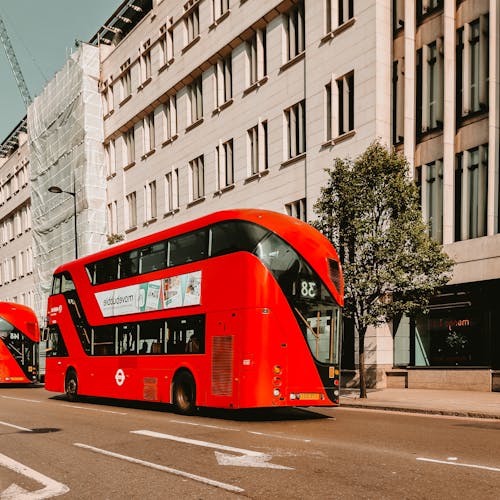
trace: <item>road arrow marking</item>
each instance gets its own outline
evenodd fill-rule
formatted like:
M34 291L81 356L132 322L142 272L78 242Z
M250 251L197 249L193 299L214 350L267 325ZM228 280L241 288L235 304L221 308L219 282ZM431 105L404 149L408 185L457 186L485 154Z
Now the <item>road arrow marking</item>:
M182 471L150 462L124 455L80 443L74 443L75 446L86 449L91 451L123 460L172 474L190 479L219 488L229 491L238 493L245 492L242 488L210 479L205 477Z
M38 500L55 497L69 492L69 487L50 478L0 453L0 466L3 466L15 472L23 475L43 485L44 488L31 492L24 489L15 484L10 485L7 489L0 493L0 499L5 500Z
M150 431L144 430L137 430L130 433L163 439L199 446L225 451L231 453L237 453L243 456L236 456L224 453L214 452L219 465L225 465L268 468L293 470L293 468L270 463L268 462L273 456L255 451L232 447L220 444L203 441Z

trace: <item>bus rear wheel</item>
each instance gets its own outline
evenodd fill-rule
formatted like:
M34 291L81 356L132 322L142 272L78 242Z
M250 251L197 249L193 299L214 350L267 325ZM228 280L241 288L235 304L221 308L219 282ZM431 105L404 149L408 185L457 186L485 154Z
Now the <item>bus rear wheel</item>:
M77 400L78 394L78 380L76 372L74 370L70 370L66 376L65 387L65 391L67 400L72 402Z
M174 377L173 392L173 402L178 412L182 414L187 415L194 413L196 406L196 387L194 378L191 373L187 371L183 371Z

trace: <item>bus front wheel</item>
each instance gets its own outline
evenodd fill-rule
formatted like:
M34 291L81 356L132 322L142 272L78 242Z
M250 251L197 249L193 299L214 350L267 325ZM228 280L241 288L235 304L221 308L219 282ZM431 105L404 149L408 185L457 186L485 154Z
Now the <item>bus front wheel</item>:
M76 372L73 370L71 370L66 374L65 389L67 400L72 402L77 400L78 388L78 380Z
M191 414L195 411L196 405L196 388L195 381L191 373L187 371L183 371L174 377L173 392L173 402L178 412L186 415Z

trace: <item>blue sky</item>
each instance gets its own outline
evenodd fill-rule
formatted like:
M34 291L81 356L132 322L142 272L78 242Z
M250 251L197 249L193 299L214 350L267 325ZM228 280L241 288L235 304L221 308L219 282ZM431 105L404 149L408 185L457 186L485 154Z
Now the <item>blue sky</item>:
M75 40L88 41L109 18L122 2L122 0L0 0L0 13L5 24L30 93L33 98L40 94L45 85L64 64L75 44ZM0 142L4 141L7 136L26 114L23 101L2 45L0 51Z

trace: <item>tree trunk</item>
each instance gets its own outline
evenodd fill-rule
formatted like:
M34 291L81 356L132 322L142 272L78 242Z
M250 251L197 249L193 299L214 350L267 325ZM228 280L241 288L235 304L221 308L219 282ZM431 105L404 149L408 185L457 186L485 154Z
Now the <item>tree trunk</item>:
M358 349L359 355L359 362L360 398L367 398L366 381L365 351L364 343L365 339L366 328L359 332L359 345Z

